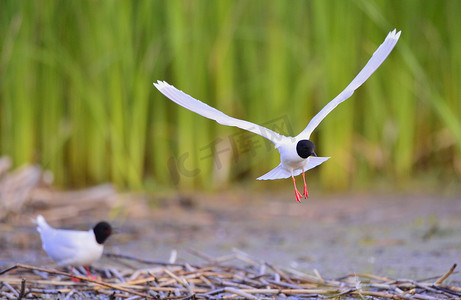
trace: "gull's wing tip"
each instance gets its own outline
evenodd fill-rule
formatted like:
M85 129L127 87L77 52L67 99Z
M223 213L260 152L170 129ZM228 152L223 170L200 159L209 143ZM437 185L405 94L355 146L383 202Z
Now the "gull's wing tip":
M401 32L401 30L397 32L397 31L395 28L393 31L389 32L388 37L389 38L391 38L397 40L399 39Z
M158 81L153 83L153 84L157 89L161 90L162 88L170 86L166 81L162 81L158 80Z

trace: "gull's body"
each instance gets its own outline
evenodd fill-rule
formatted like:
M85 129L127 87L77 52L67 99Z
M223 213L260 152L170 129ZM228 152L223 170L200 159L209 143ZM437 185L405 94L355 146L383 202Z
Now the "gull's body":
M50 258L52 258L59 266L87 266L95 262L102 256L103 250L103 243L111 233L111 228L109 224L105 222L98 223L94 228L87 231L80 231L60 229L56 229L50 226L46 221L43 216L39 215L36 219L37 229L40 234L43 248Z
M310 155L306 158L301 158L296 148L299 142L306 139L291 137L286 137L276 144L275 147L280 153L281 164L269 172L257 178L257 180L266 180L281 179L288 178L292 176L296 176L319 165L329 159L331 157L322 157L310 156Z
M279 134L269 129L253 123L231 117L212 107L188 95L165 82L159 81L153 84L158 90L171 100L180 105L190 110L207 118L212 119L223 125L238 127L265 137L274 143L280 154L281 163L275 168L261 177L257 178L259 180L268 180L288 178L291 176L295 183L294 177L302 173L304 181L304 196L308 198L306 183L305 184L304 172L317 166L329 159L331 157L317 157L314 151L315 146L309 139L312 132L327 115L339 104L352 96L355 90L363 84L368 79L387 57L394 47L400 36L400 31L397 33L395 29L388 34L385 40L379 47L365 66L346 88L336 97L331 101L312 119L304 130L295 137L287 137ZM295 186L296 201L300 200L301 196Z

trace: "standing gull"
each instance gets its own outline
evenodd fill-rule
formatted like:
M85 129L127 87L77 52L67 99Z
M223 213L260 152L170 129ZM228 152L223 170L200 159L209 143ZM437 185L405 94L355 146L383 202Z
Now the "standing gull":
M234 126L257 134L273 142L280 153L280 158L281 162L275 169L256 179L260 180L269 180L289 178L291 176L293 181L296 199L299 203L302 196L296 187L295 176L302 173L304 184L303 194L307 199L308 193L304 172L321 164L331 157L317 157L314 151L315 146L309 139L312 132L327 115L339 104L352 96L355 90L363 84L385 60L396 44L400 36L401 31L397 32L394 28L387 36L383 43L379 46L365 66L345 89L331 101L316 115L312 119L301 133L294 137L287 137L279 134L269 129L250 122L231 117L212 107L188 95L169 84L164 81L159 81L153 85L163 94L174 102L190 110L207 118L214 120L220 124L230 126Z
M112 229L109 223L103 221L98 223L91 229L87 231L80 231L60 229L56 229L50 226L46 221L43 216L39 215L36 219L37 229L40 234L42 242L42 246L46 253L60 266L71 266L71 273L74 266L85 266L88 277L94 278L89 271L88 266L100 258L103 252L103 244L112 233ZM74 277L72 280L77 281Z

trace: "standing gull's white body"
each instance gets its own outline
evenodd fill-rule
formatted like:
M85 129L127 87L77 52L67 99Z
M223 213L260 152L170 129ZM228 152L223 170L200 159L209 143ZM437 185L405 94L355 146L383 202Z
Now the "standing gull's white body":
M100 222L93 228L87 231L80 231L60 229L56 229L50 226L46 221L42 215L36 217L37 230L40 234L43 248L50 258L52 258L59 266L87 266L98 260L102 255L104 247L103 244L111 233L111 226L106 222ZM87 269L88 275L90 276L88 268Z
M365 66L346 88L336 97L331 101L312 119L304 130L295 137L287 137L279 134L269 129L250 122L231 117L212 107L188 95L163 81L159 81L153 85L163 94L174 102L190 110L207 118L212 119L223 125L234 126L255 133L264 137L273 142L280 153L281 162L276 168L256 179L261 180L267 180L280 179L292 177L295 184L294 177L302 173L304 180L304 196L308 198L306 183L305 184L304 172L317 166L329 159L331 157L316 157L313 143L309 141L310 136L313 131L326 116L339 104L352 96L355 90L363 84L374 72L388 56L398 41L401 32L393 31L389 33L384 41L375 52ZM296 200L299 201L301 197L295 186L295 190Z
M46 253L60 266L77 266L88 265L98 260L101 256L103 252L103 245L97 243L93 229L86 231L76 231L72 230L56 229L50 226L46 221L43 216L39 215L36 220L37 224L37 230L39 231L42 241L42 246Z

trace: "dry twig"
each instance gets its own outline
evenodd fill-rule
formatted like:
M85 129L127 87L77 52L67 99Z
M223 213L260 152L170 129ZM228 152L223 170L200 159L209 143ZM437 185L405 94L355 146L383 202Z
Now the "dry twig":
M266 262L259 261L240 251L236 254L214 259L198 252L201 257L208 257L202 266L192 266L186 263L171 265L167 263L138 259L134 257L120 255L118 258L134 260L147 265L156 264L160 267L136 270L131 268L123 269L108 268L100 273L106 276L103 280L95 280L81 276L72 276L81 280L81 284L70 281L72 274L20 264L0 271L0 297L7 299L23 299L34 298L50 295L64 299L81 298L116 299L254 299L290 297L303 298L307 297L326 298L363 298L367 297L385 299L461 299L461 289L457 286L441 285L454 271L455 265L435 282L408 280L394 280L369 274L350 275L334 280L327 279L318 273L314 276L295 270L286 269L282 270ZM44 280L39 274L48 274L48 278Z

